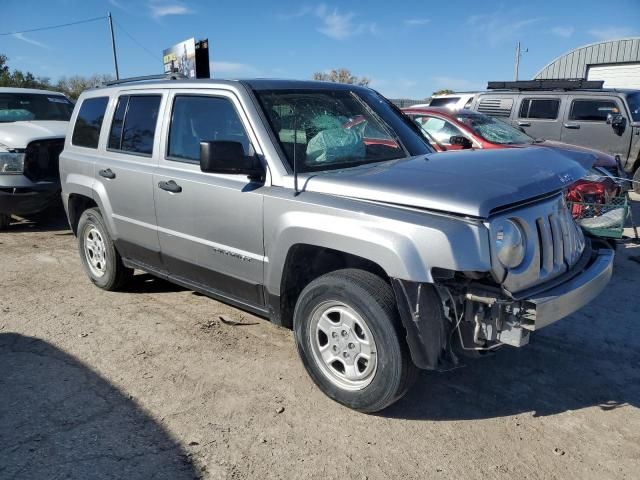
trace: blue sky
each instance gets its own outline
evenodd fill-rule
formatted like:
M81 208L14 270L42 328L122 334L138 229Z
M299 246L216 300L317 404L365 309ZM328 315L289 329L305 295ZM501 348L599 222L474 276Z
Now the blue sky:
M640 0L619 0L615 2L538 0L525 2L433 1L386 1L382 0L309 2L273 1L123 0L1 0L0 32L10 32L101 16L111 11L114 16L121 77L162 73L162 50L186 38L209 38L214 76L222 78L271 77L308 79L314 72L344 67L372 79L372 86L390 97L424 98L439 88L465 90L483 88L488 80L512 79L515 43L519 40L529 51L522 56L520 78L529 78L554 58L578 46L605 39L640 35ZM105 20L60 29L0 37L0 52L9 56L11 66L55 79L65 75L113 72L108 26Z

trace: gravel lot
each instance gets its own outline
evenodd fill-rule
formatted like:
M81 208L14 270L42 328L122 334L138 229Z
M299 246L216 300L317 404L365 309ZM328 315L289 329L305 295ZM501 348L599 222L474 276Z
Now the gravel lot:
M620 245L613 282L599 299L579 313L535 335L530 346L520 349L506 348L488 358L447 373L424 373L408 396L378 416L358 414L330 401L311 383L297 357L291 332L230 307L143 274L137 275L127 293L106 293L92 286L81 269L74 239L59 214L38 224L23 220L0 234L0 479L116 478L141 479L337 478L362 479L487 478L636 479L640 468L640 265L628 257L640 255L640 245Z

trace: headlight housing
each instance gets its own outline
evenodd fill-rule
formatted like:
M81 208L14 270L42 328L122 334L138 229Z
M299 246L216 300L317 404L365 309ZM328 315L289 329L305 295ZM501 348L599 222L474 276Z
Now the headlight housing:
M495 238L497 255L498 259L503 266L510 269L518 267L524 261L526 250L526 241L525 234L521 227L513 220L507 219L502 222L498 227Z
M22 174L24 171L24 163L25 155L24 153L10 152L6 152L0 151L0 174Z

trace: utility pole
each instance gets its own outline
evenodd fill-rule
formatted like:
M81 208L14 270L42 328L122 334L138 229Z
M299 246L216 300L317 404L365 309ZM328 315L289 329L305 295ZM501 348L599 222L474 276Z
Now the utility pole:
M515 63L514 72L514 77L515 81L518 81L519 77L519 69L520 59L522 55L522 53L526 53L528 52L528 48L523 51L525 52L521 52L521 44L518 40L516 47Z
M111 36L112 49L115 68L115 72L116 80L119 80L119 74L117 57L115 39L113 25L111 12L108 13L108 18Z
M515 64L515 68L514 77L515 81L518 81L519 71L519 65L521 53L520 54L521 45L519 41L517 43L516 49ZM109 18L111 18L110 16L109 14Z

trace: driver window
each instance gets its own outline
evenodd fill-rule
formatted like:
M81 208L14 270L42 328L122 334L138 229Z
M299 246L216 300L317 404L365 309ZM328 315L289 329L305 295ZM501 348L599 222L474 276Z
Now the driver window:
M450 145L450 136L464 136L462 132L454 125L450 122L436 117L420 116L422 117L414 117L414 121L425 131L439 143L445 145Z
M246 155L250 154L250 142L240 119L231 101L225 98L217 97L190 95L179 95L174 98L169 137L167 156L169 160L198 163L200 159L200 141L234 141L242 144Z

